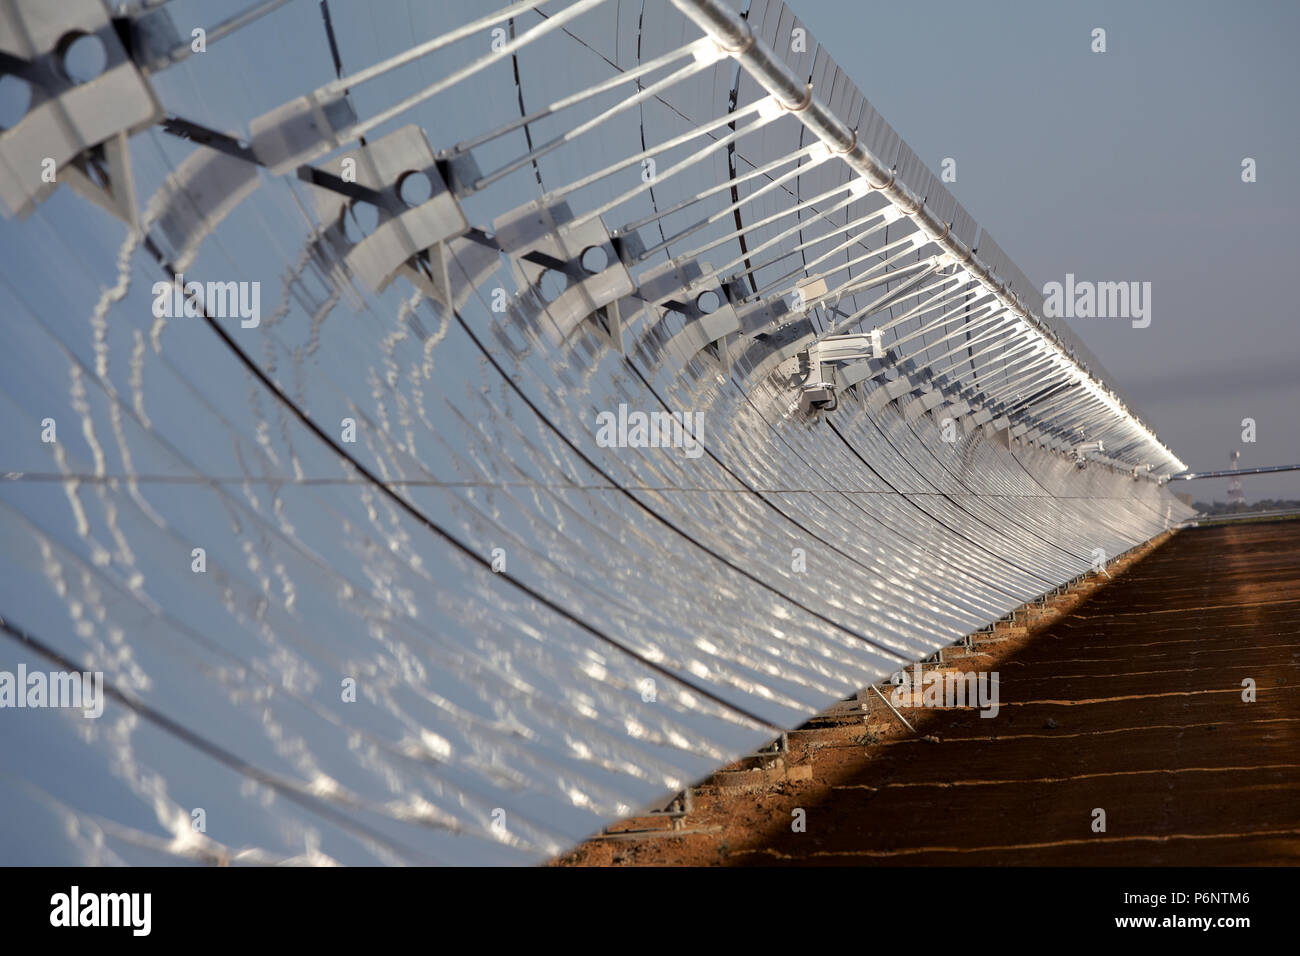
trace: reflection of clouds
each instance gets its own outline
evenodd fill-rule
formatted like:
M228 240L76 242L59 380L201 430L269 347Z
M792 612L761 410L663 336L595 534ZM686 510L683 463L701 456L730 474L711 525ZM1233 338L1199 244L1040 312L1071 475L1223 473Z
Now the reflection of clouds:
M524 515L543 513L545 518L525 525L511 521L506 527L520 529L537 543L510 531L501 534L500 510L481 509L483 518L473 518L476 527L491 530L495 544L510 544L509 554L523 553L530 564L563 564L562 573L571 580L574 599L581 600L581 590L595 583L583 569L594 553L618 554L627 544L610 533L615 527L622 531L622 516L605 501L594 515L569 504L569 497L543 487L521 495L514 487L496 488L492 494L513 503ZM663 629L667 615L680 616L670 627L688 634L693 627L694 602L678 600L680 576L669 561L647 561L605 597L637 617L621 629L644 639ZM516 425L503 423L491 440L520 449L517 457L506 462L494 461L492 471L477 469L477 461L462 455L476 448L442 439L441 461L461 477L488 480L532 479L538 469L545 476L551 462L529 453L530 445ZM737 603L736 617L728 620L734 627L749 628L749 618L760 621L749 607L740 607L746 596L734 590L727 596ZM741 653L736 658L743 667L771 674L777 672L770 659ZM806 662L832 681L843 681L843 671L832 662L813 660ZM791 636L790 643L819 648L824 639L810 630ZM748 693L754 681L721 667L717 670ZM641 652L656 662L672 659L654 647L645 647ZM797 699L767 689L766 695L798 708ZM809 688L819 693L835 693L827 682L807 681ZM737 655L736 642L729 642L728 648L714 650L720 656ZM660 478L668 487L676 482L675 476L665 475ZM855 667L851 658L843 657L839 666ZM581 535L582 547L574 548L571 543ZM786 664L806 663L797 656ZM654 548L654 541L645 539L647 549ZM502 465L514 474L501 475ZM525 464L532 464L535 470L525 470Z
M131 782L135 791L158 805L163 798L161 778L142 776L130 748L129 734L119 733L115 736L113 771ZM281 754L296 762L300 770L309 778L314 772L317 791L334 793L338 788L322 788L319 782L325 779L316 769L301 737L288 737L282 726L272 717L269 709L263 709L267 738L277 743ZM54 584L55 590L65 595L74 614L80 616L85 603L68 586L63 567L54 557L54 549L49 539L41 538L44 558L42 565ZM281 683L281 696L294 688L292 678L294 658L281 655L273 669ZM250 701L246 688L234 684L230 689L230 700L234 705L247 706ZM247 796L263 799L269 807L273 795L269 789L255 786L250 781ZM89 738L94 738L97 728L81 724L76 731ZM147 689L149 681L137 672L134 682L137 690ZM166 820L174 809L158 806L159 820ZM397 805L400 818L415 818ZM89 575L80 577L82 585L89 585ZM432 818L428 813L416 815L427 821ZM360 805L358 801L350 798L342 802ZM110 669L117 678L125 675ZM262 701L270 699L263 694ZM133 720L124 726L133 726Z
M46 791L28 785L47 809L59 816L69 840L82 853L81 866L123 866L128 862L108 845L108 838L130 847L152 851L175 862L183 859L216 866L240 865L332 866L338 863L318 849L314 833L308 836L306 850L298 855L277 855L255 848L233 848L193 829L190 816L184 810L168 829L173 836L163 837L141 831L95 814L76 810Z

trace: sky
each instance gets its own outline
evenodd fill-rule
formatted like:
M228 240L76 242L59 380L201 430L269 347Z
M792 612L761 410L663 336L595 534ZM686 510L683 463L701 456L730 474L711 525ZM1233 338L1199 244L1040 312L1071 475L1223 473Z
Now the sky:
M1300 85L1300 4L1247 2L1046 3L1010 1L883 4L849 0L797 0L789 5L884 117L937 174L945 157L955 159L957 179L946 186L1033 281L1150 281L1152 324L1138 329L1125 319L1075 319L1069 323L1097 355L1144 419L1193 471L1229 468L1231 451L1241 451L1240 467L1300 462L1300 318L1293 290L1297 269L1300 182L1295 175L1300 143L1296 98ZM1300 472L1243 478L1246 499L1300 497ZM1174 486L1200 500L1225 499L1227 480L1202 480ZM1256 182L1242 182L1242 161L1255 159ZM1105 29L1106 52L1092 52L1095 28ZM1255 442L1244 442L1242 421L1255 420Z

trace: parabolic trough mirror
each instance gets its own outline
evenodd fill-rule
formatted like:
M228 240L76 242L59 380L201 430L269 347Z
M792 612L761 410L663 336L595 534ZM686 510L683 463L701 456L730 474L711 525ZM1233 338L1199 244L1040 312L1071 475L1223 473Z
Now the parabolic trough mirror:
M272 0L214 22L210 3L0 0L5 81L0 156L1 461L0 466L0 756L0 854L7 863L293 862L487 864L542 862L619 817L654 804L839 700L1169 528L1191 514L1163 483L1181 468L1069 329L1043 318L1042 297L779 1L585 0L509 4ZM71 671L88 673L82 709L54 707Z

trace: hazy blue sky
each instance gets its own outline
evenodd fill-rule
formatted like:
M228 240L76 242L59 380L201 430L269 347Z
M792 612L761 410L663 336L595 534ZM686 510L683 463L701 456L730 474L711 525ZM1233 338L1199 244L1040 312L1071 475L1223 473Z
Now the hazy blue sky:
M1300 271L1297 94L1300 89L1300 3L1154 2L1043 3L1014 0L885 4L848 0L792 0L791 7L889 122L936 173L945 156L957 160L957 181L948 188L1039 286L1071 272L1080 280L1152 282L1152 324L1143 330L1115 318L1071 322L1158 433L1195 470L1226 468L1230 451L1240 448L1242 466L1300 462L1300 334L1294 285ZM1244 478L1247 497L1300 497L1300 473ZM1225 498L1226 481L1202 481L1176 487L1202 498ZM1241 420L1256 419L1258 442L1241 443ZM1257 182L1241 182L1242 158L1257 160ZM1092 53L1092 29L1106 29L1107 52Z

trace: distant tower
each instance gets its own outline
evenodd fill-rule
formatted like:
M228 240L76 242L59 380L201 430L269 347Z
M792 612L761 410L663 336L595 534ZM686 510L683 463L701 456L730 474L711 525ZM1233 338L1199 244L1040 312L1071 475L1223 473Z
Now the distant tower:
M1229 506L1244 505L1245 501L1240 476L1231 476L1227 493L1227 498ZM1231 468L1235 470L1239 467L1238 463L1240 455L1240 450L1235 450L1231 453L1230 460Z

